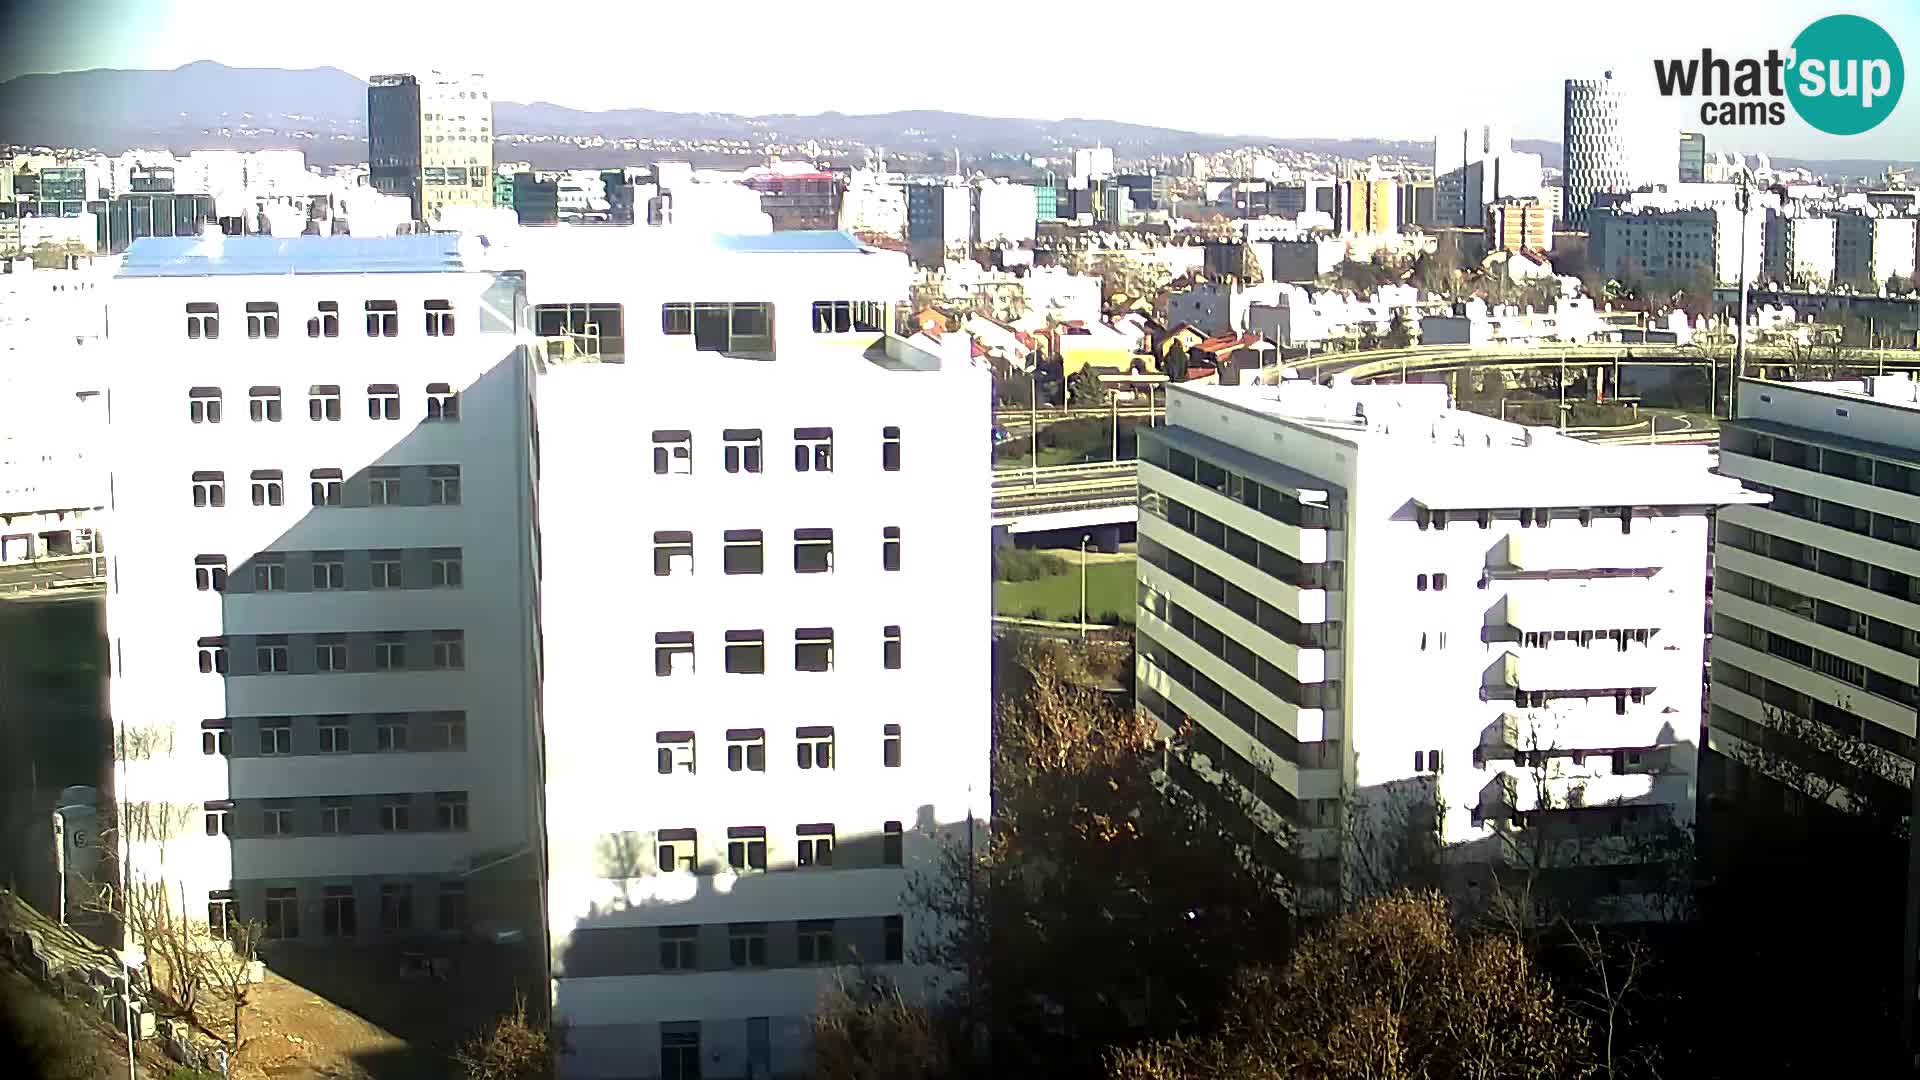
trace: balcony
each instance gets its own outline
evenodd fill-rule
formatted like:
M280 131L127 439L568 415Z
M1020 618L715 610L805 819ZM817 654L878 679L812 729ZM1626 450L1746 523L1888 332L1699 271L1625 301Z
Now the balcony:
M1566 641L1548 647L1523 649L1505 655L1500 685L1518 690L1536 692L1629 690L1654 688L1666 681L1667 655L1660 649L1636 644L1622 652L1610 642L1585 647Z
M1657 519L1636 519L1636 532L1623 536L1617 530L1617 520L1606 527L1585 528L1567 522L1550 528L1517 531L1504 538L1489 556L1489 570L1495 573L1541 574L1550 573L1638 572L1651 573L1663 562L1654 558L1653 538L1672 534L1673 526L1669 524L1662 530Z
M1606 628L1658 630L1664 620L1664 609L1673 603L1674 595L1671 590L1657 589L1643 578L1529 584L1506 596L1499 620L1520 633Z

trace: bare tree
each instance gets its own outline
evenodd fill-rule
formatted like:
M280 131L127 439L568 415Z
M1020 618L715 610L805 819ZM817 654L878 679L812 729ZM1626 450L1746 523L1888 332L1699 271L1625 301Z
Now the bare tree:
M814 1076L820 1080L934 1080L950 1073L949 1035L927 1008L908 1002L896 986L883 977L863 972L856 977L839 976L823 995L814 1018Z
M1599 1069L1610 1080L1645 1073L1657 1074L1657 1049L1644 1043L1628 1048L1626 1031L1632 1009L1639 1003L1647 977L1656 962L1654 951L1641 941L1609 938L1599 929L1585 931L1569 924L1570 947L1579 955L1583 975L1571 997L1578 1007L1589 1014L1596 1032Z

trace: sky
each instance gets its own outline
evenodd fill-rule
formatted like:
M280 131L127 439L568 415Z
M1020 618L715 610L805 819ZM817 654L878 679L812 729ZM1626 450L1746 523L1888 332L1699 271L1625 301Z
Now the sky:
M1222 134L1428 139L1448 127L1505 120L1519 138L1560 139L1562 80L1596 75L1609 67L1652 88L1654 58L1697 56L1702 46L1736 58L1785 47L1814 18L1843 12L1871 17L1892 35L1910 67L1920 62L1920 0L1854 0L1844 8L1775 0L1740 4L1621 0L1602 5L1490 0L1464 6L1397 0L1354 3L1279 3L1193 9L1161 4L1036 5L1029 0L977 0L961 5L871 0L573 4L338 1L278 8L251 0L0 0L0 81L22 73L98 68L171 68L202 59L249 67L337 67L357 75L436 68L486 73L497 99L550 102L583 109L641 108L742 113L880 112L920 108L1034 118L1093 117ZM1894 114L1868 134L1842 137L1819 134L1791 114L1785 127L1714 130L1700 126L1697 102L1667 101L1675 128L1707 131L1709 147L1809 158L1920 158L1920 89L1909 88Z

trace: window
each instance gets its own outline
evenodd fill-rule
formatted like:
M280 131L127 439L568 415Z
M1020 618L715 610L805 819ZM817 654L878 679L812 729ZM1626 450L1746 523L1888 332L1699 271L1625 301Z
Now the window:
M222 393L218 388L196 387L189 391L190 421L195 424L206 423L216 424L221 422L222 414Z
M733 967L756 968L765 967L767 963L767 928L765 923L729 923L729 950L731 963Z
M290 719L262 720L259 727L260 747L260 755L265 756L284 756L291 753L291 740L292 728Z
M393 384L372 384L367 387L368 399L367 411L371 420L398 420L400 416L400 402L398 386Z
M745 771L766 772L766 745L764 729L730 729L726 732L727 746L727 764L729 771L738 772Z
M800 628L795 631L795 670L805 672L822 672L831 671L833 666L833 632L831 628Z
M883 963L904 963L904 921L902 916L885 916L883 927Z
M759 429L724 429L723 434L724 460L725 470L730 473L762 473L763 432Z
M323 890L323 932L330 937L353 937L356 932L355 903L352 886L325 886Z
M439 884L437 900L438 925L443 930L457 930L465 928L468 912L466 884L459 881L444 881Z
M344 799L330 799L323 802L320 813L320 833L335 835L351 833L351 814L350 803Z
M195 557L195 578L196 588L200 591L225 591L228 571L225 557L218 555L200 555Z
M319 720L317 725L320 753L343 754L351 752L350 727L346 717L327 717Z
M374 506L391 505L399 505L401 501L401 492L399 470L391 467L374 467L369 470L369 504Z
M887 768L897 768L901 766L902 758L902 730L899 724L888 723L883 726L883 766Z
M1490 529L1492 517L1490 510L1481 510L1477 512L1477 523L1481 529Z
M216 340L219 336L218 305L209 303L188 303L186 307L187 317L187 335L190 340Z
M398 336L398 303L390 300L369 300L364 303L367 336L370 338L381 337L393 338Z
M264 902L265 932L266 937L276 940L298 938L300 934L298 896L295 887L267 888Z
M675 773L693 774L695 770L695 759L694 755L695 739L694 733L689 731L663 731L656 733L657 753L657 772L661 775L671 775Z
M833 531L829 529L796 529L794 533L794 572L799 573L820 573L831 572L833 568Z
M401 555L396 551L377 551L372 553L370 564L370 587L376 589L397 589L403 587L403 577Z
M231 751L230 731L228 721L222 720L208 720L202 722L202 755L213 755L228 756Z
M192 474L193 490L193 506L198 507L223 507L225 502L224 487L224 473L217 471L200 471Z
M832 461L832 428L814 427L810 428L796 428L794 432L795 444L794 457L796 472L822 472L831 471Z
M440 630L434 632L432 645L433 651L433 667L437 670L463 670L465 666L464 643L464 630Z
M694 872L697 862L697 835L694 829L666 829L658 831L656 850L656 866L661 873L682 872Z
M338 338L340 326L338 303L333 301L319 301L316 307L316 314L308 320L307 329L309 338Z
M230 835L230 827L229 816L232 810L232 803L225 800L203 803L205 836L212 837Z
M901 628L896 625L885 626L883 632L883 667L888 670L900 670L902 663Z
M313 557L312 570L313 590L318 591L341 590L345 588L344 576L345 566L343 552L316 552Z
M428 337L449 337L455 334L455 323L451 302L444 300L429 300L424 303L425 315L425 330Z
M800 727L796 731L796 764L801 769L832 769L834 760L833 749L833 728L829 726Z
M460 549L447 549L435 552L432 558L430 582L434 588L461 588L463 573L463 557Z
M262 833L266 836L283 836L292 835L294 830L292 809L290 807L274 805L263 808L263 820Z
M692 335L697 350L727 353L767 353L773 350L772 329L773 305L769 303L741 302L702 302L691 304L663 304L662 317L663 333L673 336Z
M209 933L213 938L223 940L229 938L238 925L233 912L233 902L230 890L214 890L209 892L207 908Z
M660 1080L700 1080L701 1047L698 1022L662 1024Z
M886 821L883 828L882 860L884 864L897 866L903 864L904 829L901 821Z
M693 571L693 534L687 531L656 531L653 535L653 568L655 576L691 575Z
M1417 591L1427 591L1429 579L1427 574L1422 573L1417 575L1416 582L1416 587Z
M1444 591L1447 586L1447 574L1443 572L1433 574L1433 587L1435 591Z
M848 301L817 301L812 304L813 324L813 332L821 334L844 333L852 332L853 326L853 303Z
M459 505L461 501L461 490L460 467L456 465L429 465L428 470L429 492L429 505Z
M691 971L696 969L696 950L698 926L666 926L659 928L660 966L663 971Z
M286 673L290 671L289 648L283 643L256 645L256 671L261 674L276 673Z
M829 867L833 865L834 827L830 824L802 824L797 827L797 865L802 868L816 868Z
M685 430L656 430L652 432L653 452L653 472L657 475L691 475L691 433Z
M431 383L426 385L426 395L427 405L426 416L429 421L440 421L453 422L458 420L460 415L459 394L446 383Z
M765 653L764 632L755 630L735 630L726 632L726 672L731 673L756 674L765 673Z
M669 303L662 305L662 334L670 336L688 336L692 334L692 305L687 303Z
M309 415L311 421L341 421L341 393L339 385L311 385L309 393Z
M220 638L203 638L199 640L198 659L198 668L201 673L213 673L226 674L228 670L228 662L224 639Z
M468 830L468 792L440 792L435 794L435 826L438 831L450 831L463 832Z
M400 752L408 750L409 728L407 720L403 716L396 719L380 719L376 725L376 749L380 752Z
M763 572L764 564L763 534L760 529L750 530L726 530L723 535L723 574L759 574Z
M410 800L405 794L383 797L380 809L380 829L385 832L403 832L411 830L411 807Z
M535 335L545 339L566 339L567 344L575 353L597 358L604 363L624 363L624 308L617 304L574 304L570 305L539 305L533 311Z
M247 335L249 339L278 339L280 325L279 306L276 302L247 302L245 306L247 321Z
M898 426L888 426L883 428L883 442L882 465L883 471L896 472L901 470L901 432Z
M343 483L341 469L319 469L310 471L310 492L312 505L316 507L343 505Z
M440 713L435 719L435 747L441 750L464 750L466 746L466 719L463 712Z
M379 901L380 927L384 932L409 931L413 925L412 900L412 887L405 883L381 883Z
M406 666L405 642L403 637L396 635L377 640L374 644L374 670L403 670Z
M736 874L767 870L767 845L764 827L758 826L728 827L728 861L730 867Z
M901 567L901 551L902 539L901 528L897 526L885 526L883 530L883 570L896 573Z
M255 386L250 389L249 402L249 417L252 422L270 422L277 423L282 420L282 403L280 387L275 386Z
M343 635L325 635L317 641L315 647L315 666L318 673L343 672L348 670L348 655L347 646Z
M286 587L286 568L283 561L283 556L273 553L263 553L256 557L254 588L257 592L285 591Z
M799 964L830 965L834 959L834 928L832 920L809 920L800 922L797 926L797 957Z

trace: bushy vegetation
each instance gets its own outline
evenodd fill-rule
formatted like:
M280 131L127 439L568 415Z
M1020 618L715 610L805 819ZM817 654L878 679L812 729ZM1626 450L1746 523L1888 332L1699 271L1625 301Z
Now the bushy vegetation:
M1065 559L1054 552L1022 549L1010 545L996 547L993 554L994 576L997 581L1024 582L1067 573L1069 568Z

